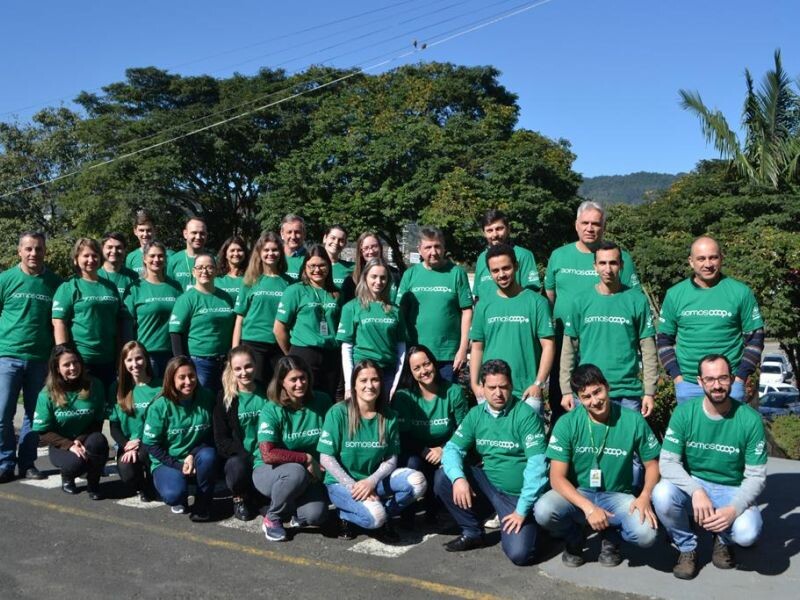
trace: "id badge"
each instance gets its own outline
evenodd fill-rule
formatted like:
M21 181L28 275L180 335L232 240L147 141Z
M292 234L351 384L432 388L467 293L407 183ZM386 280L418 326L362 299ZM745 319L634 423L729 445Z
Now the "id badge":
M329 334L328 325L326 321L322 319L319 323L319 332L321 336L328 336Z
M602 472L599 468L595 468L590 470L590 487L595 488L600 488L602 485Z

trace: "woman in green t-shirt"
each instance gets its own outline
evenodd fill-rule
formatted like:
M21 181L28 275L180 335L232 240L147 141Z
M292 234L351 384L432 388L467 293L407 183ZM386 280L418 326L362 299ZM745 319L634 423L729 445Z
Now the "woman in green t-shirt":
M221 389L221 374L231 342L235 317L233 310L233 301L228 293L216 287L214 258L210 254L201 252L196 254L193 270L195 284L179 297L175 304L170 320L169 329L174 356L190 355L196 367L200 385L215 393Z
M189 479L195 479L197 484L195 502L191 510L191 521L209 521L216 475L216 451L213 443L212 418L214 403L213 395L206 389L199 386L196 369L191 359L185 356L178 356L170 360L165 371L161 395L153 401L147 409L142 439L150 455L154 486L165 503L170 506L174 514L185 514L187 510L187 496Z
M330 259L332 264L332 274L334 286L340 292L346 279L348 279L354 268L354 263L347 261L341 259L341 254L347 244L348 235L346 229L339 224L328 227L322 239L322 243L328 253Z
M392 399L392 408L397 412L401 444L400 465L422 472L425 476L428 484L428 492L425 498L426 519L434 521L438 505L434 493L435 480L445 475L440 468L443 448L469 410L468 403L463 388L442 378L436 366L437 362L431 350L422 344L409 347L398 389ZM407 513L407 518L413 521L413 513Z
M247 244L243 238L235 235L230 237L225 240L217 255L217 274L215 285L229 294L233 300L237 298L249 259Z
M422 473L406 468L397 468L397 460L400 448L396 414L388 406L388 402L381 389L381 372L375 361L363 360L354 366L350 399L334 406L328 411L317 448L320 453L320 463L326 471L325 482L331 500L338 510L342 521L341 538L348 539L355 537L355 527L372 530L379 529L379 538L391 543L399 539L389 522L389 518L400 514L404 509L423 496L426 490L426 480Z
M336 339L336 335L341 307L338 292L333 284L330 259L323 245L315 244L307 252L302 263L300 280L285 290L278 308L273 330L278 344L286 355L291 354L302 357L312 370L312 388L325 392L333 399L336 395L341 369L341 356Z
M233 496L234 516L237 520L248 521L254 518L255 514L253 510L257 495L252 482L253 456L257 449L257 439L259 415L267 402L263 386L255 380L255 359L250 349L245 346L238 346L229 351L227 363L222 375L222 389L218 394L214 412L214 439L217 452L223 467L227 485Z
M398 307L390 301L389 285L391 280L389 268L386 262L380 258L373 258L366 263L356 289L356 297L343 306L336 339L342 343L342 365L345 395L349 393L353 363L365 359L375 360L383 372L382 389L388 391L390 398L396 387L405 355L405 334Z
M58 287L53 299L52 316L55 344L72 343L80 353L91 375L101 380L107 391L116 376L116 358L118 351L117 344L120 337L121 299L116 285L100 277L98 272L101 262L101 248L96 240L88 238L79 238L73 246L71 256L75 271L75 276Z
M80 353L69 346L61 344L54 347L48 363L48 373L45 384L37 400L33 430L40 434L40 442L49 445L49 458L53 465L61 471L62 491L69 494L76 494L75 478L86 473L88 496L95 501L103 497L98 484L108 457L108 443L102 432L102 426L105 415L105 393L101 382L89 376Z
M354 268L350 277L346 277L341 287L344 304L355 297L355 293L356 287L361 278L361 274L367 262L372 259L384 257L383 246L381 241L377 234L370 231L361 233L355 243L356 248ZM400 280L400 275L396 268L390 267L391 280L389 286L389 291L390 299L394 302L396 297L397 287Z
M164 244L158 241L152 241L145 244L142 257L144 271L142 277L130 285L123 300L125 313L133 329L132 335L146 348L154 374L158 376L162 375L168 361L172 356L169 328L169 320L176 301L183 292L180 284L166 277L167 250Z
M111 397L116 399L109 416L110 432L118 447L116 460L118 471L121 481L136 491L141 502L151 502L155 495L150 472L151 463L147 449L141 441L147 409L155 398L161 394L161 381L155 378L147 351L139 341L129 341L123 347L120 354L117 382L112 386Z
M332 403L331 398L322 392L312 390L310 369L302 358L290 355L280 359L267 391L270 400L261 412L258 430L258 445L252 479L257 489L270 500L261 528L268 541L284 541L287 536L282 523L291 519L293 526L320 525L328 518L327 501L316 449L324 419Z
M267 231L260 236L255 245L234 306L236 317L233 334L232 346L245 345L249 347L254 355L256 367L255 378L265 385L271 380L276 363L284 354L276 341L273 330L276 313L283 293L294 281L286 275L287 263L280 237L275 232Z

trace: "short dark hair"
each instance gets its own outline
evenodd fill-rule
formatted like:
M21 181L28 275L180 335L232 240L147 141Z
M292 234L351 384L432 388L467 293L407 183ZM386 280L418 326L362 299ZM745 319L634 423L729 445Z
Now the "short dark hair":
M707 362L713 362L719 360L723 360L727 366L729 374L731 371L731 366L730 362L727 357L721 354L717 353L711 353L701 358L698 363L698 376L700 376L702 372L702 365Z
M573 393L578 394L582 390L591 385L601 385L609 389L608 382L601 370L595 364L587 363L579 366L574 370L570 378L570 386Z
M425 226L420 228L419 232L420 236L420 240L425 239L434 239L440 242L444 245L445 241L444 234L441 229L431 226Z
M155 227L154 219L152 217L149 212L143 209L139 209L135 214L133 223L134 227L141 225L149 224L153 227Z
M488 209L482 216L479 221L479 224L482 230L489 225L497 221L502 221L504 225L508 227L509 223L507 215L499 209Z
M487 376L492 375L505 375L512 382L512 377L511 368L507 362L501 359L490 359L483 363L479 372L479 380L482 385L485 381Z
M114 240L122 244L124 248L127 248L127 241L125 237L122 233L115 231L104 233L101 239L101 247L109 240Z
M200 222L205 226L207 227L207 222L205 218L201 216L195 215L191 215L186 218L186 219L184 223L184 229L186 228L191 221L196 221Z
M346 228L342 225L337 223L330 226L326 228L325 232L323 237L327 237L333 230L340 230L345 234L345 238L349 237L348 236L348 232Z
M27 230L29 231L24 231L19 235L18 242L18 246L21 245L23 238L32 238L40 241L44 244L46 243L46 239L44 233L37 231L33 231Z
M617 250L619 255L620 262L621 264L623 260L622 255L622 251L618 244L614 242L606 240L604 240L593 250L594 258L594 262L597 263L597 252L602 251Z
M513 265L516 267L518 263L514 250L510 245L503 243L502 243L489 247L486 252L486 264L488 268L489 259L501 256L508 256L511 260Z

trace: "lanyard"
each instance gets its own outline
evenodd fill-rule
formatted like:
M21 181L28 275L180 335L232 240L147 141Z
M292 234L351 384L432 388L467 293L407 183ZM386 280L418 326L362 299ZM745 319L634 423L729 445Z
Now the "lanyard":
M605 447L608 434L610 427L606 425L604 434L599 449L595 445L591 418L586 410L587 418L587 424L592 448L595 453L594 458L594 463L597 469L599 466L599 460Z

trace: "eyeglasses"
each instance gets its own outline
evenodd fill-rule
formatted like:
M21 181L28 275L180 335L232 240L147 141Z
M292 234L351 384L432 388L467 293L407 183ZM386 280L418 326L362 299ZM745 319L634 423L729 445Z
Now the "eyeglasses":
M328 265L326 264L307 264L306 267L309 271L323 271L328 269Z
M717 377L711 377L709 376L701 377L701 381L706 385L710 385L716 382L723 384L730 383L732 379L730 375L724 375Z
M200 272L213 273L214 271L214 267L212 266L195 266L194 269L195 271Z

